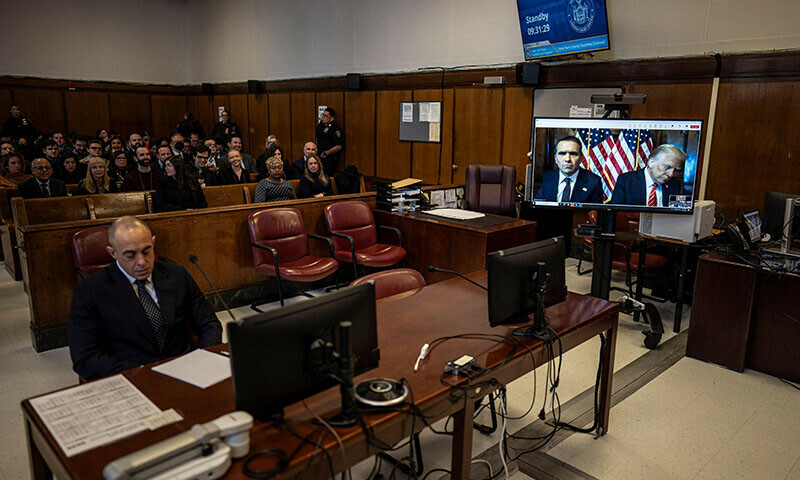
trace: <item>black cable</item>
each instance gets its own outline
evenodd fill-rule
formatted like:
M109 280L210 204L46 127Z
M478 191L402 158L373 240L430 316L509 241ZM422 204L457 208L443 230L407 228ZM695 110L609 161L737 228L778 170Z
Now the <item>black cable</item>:
M427 472L422 478L422 480L424 480L428 478L428 476L432 474L432 473L441 472L447 473L452 475L452 471L442 468L434 468Z
M603 370L603 361L604 351L606 347L605 335L601 334L599 336L601 341L600 354L596 376L594 391L594 402L593 409L594 419L591 427L585 428L576 427L566 422L559 422L557 426L577 432L584 433L592 433L598 428L600 412L598 399L599 397L599 386L601 377Z
M315 446L315 452L317 448L322 450L326 457L330 471L331 475L331 479L334 480L335 474L334 470L331 456L327 449L324 446L312 443L308 438L309 437L304 437L299 434L290 426L288 422L282 420L282 425L284 425L291 434L305 443ZM312 432L309 436L313 435L325 427L320 426ZM315 455L314 453L309 461L309 466Z
M780 381L796 389L800 390L800 386L797 385L793 383L782 378L779 378Z

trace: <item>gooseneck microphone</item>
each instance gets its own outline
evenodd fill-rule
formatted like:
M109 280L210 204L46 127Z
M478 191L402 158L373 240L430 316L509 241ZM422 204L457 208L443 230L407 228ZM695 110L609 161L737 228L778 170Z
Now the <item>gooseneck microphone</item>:
M195 265L199 270L211 287L217 299L221 302L225 309L229 314L232 320L236 321L236 319L232 313L228 306L211 280L203 269L200 265L197 256L194 254L189 254L189 261Z
M426 268L430 272L441 272L453 274L471 283L484 290L488 291L488 288L468 278L464 275L456 271L452 270L440 268L430 265Z

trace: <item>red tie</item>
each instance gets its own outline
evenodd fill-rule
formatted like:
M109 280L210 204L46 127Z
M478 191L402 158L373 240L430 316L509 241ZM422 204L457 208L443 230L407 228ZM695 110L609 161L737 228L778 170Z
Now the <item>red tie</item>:
M650 190L647 205L650 206L657 206L657 199L656 194L657 184L653 183Z

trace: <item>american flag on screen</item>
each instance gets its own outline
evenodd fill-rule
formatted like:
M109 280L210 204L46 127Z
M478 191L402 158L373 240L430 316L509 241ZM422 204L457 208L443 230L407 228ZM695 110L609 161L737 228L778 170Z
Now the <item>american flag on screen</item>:
M581 160L582 166L587 169L598 175L602 178L603 182L604 199L610 199L614 184L605 174L605 168L607 160L615 147L615 140L609 129L578 129L578 137L582 143L582 148L583 156Z
M609 129L578 129L577 136L582 142L582 149L584 153L582 160L582 166L600 176L603 182L604 200L610 200L617 178L623 173L645 167L653 147L652 137L649 130L623 129L615 141Z

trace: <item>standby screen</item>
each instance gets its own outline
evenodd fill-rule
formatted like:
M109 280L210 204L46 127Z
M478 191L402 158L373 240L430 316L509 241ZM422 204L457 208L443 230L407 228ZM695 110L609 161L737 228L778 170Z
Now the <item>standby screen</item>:
M696 169L699 157L702 122L694 120L635 120L535 118L533 161L534 169L532 202L536 206L592 209L600 207L634 211L656 211L662 213L691 213L695 194Z

